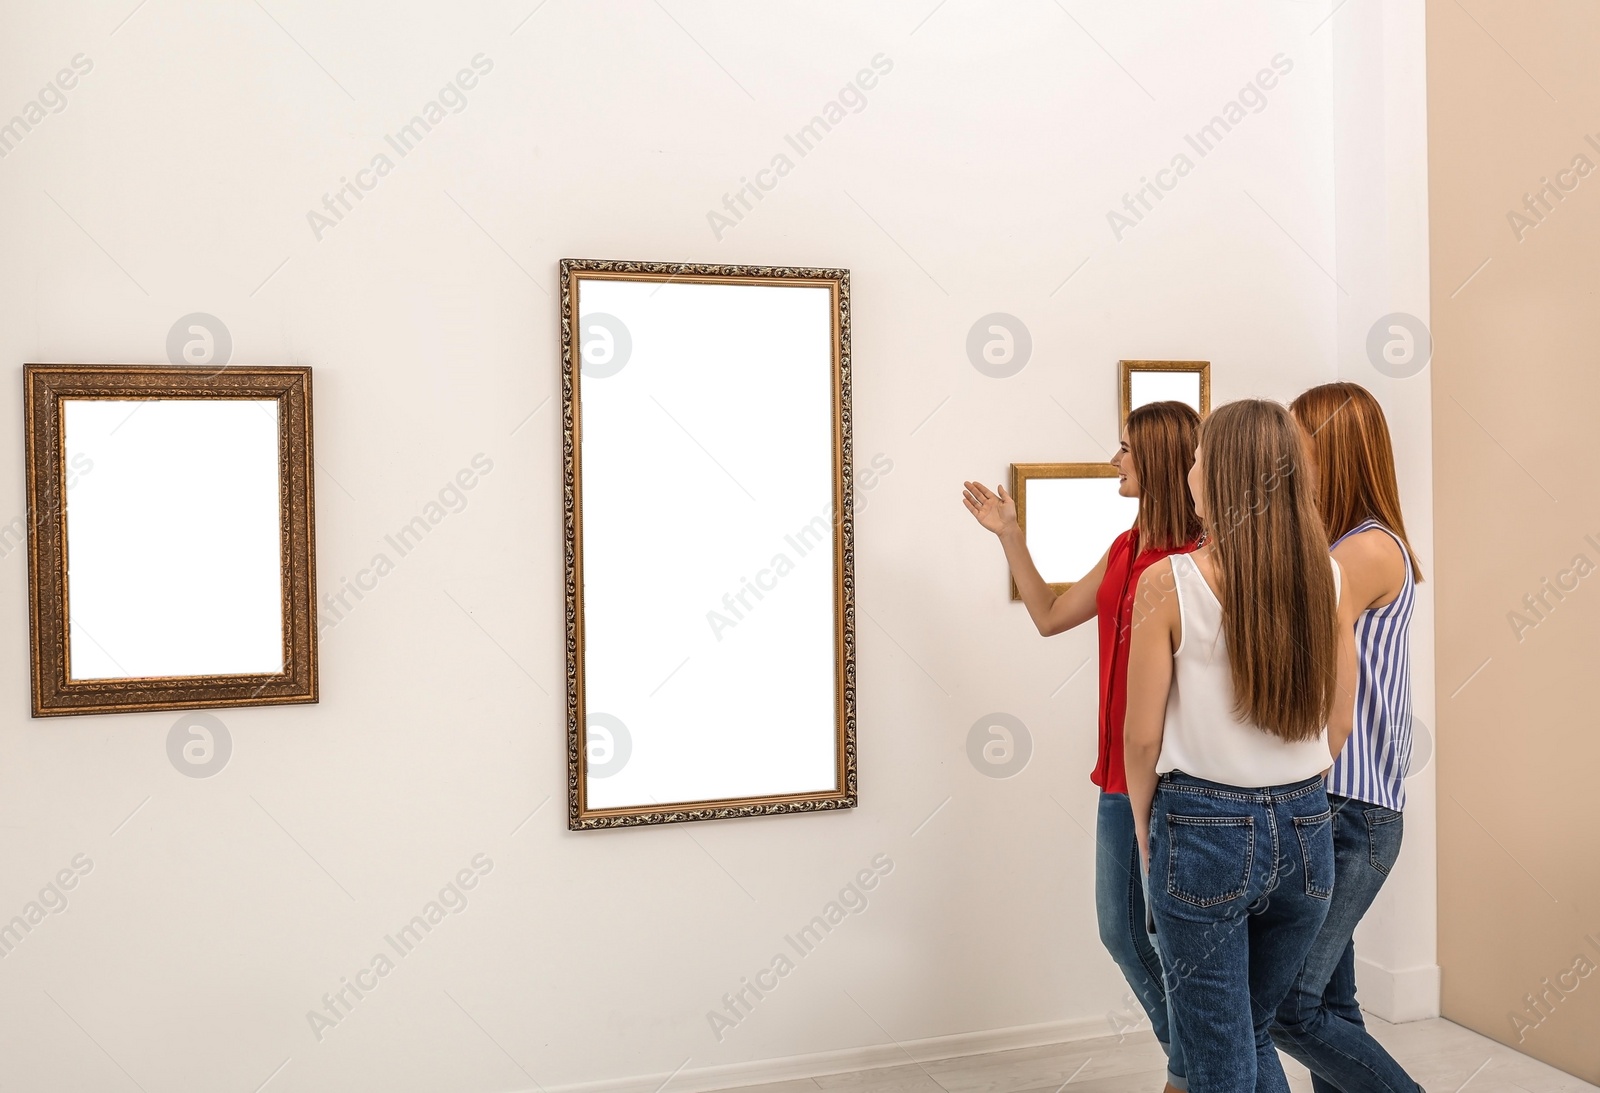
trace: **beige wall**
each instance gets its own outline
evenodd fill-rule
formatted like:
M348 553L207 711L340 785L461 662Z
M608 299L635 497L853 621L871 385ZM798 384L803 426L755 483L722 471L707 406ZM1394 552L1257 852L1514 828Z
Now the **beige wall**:
M1592 1081L1600 1081L1600 974L1600 929L1600 828L1593 811L1600 748L1594 691L1600 634L1600 501L1591 451L1600 418L1600 310L1600 73L1593 64L1600 12L1587 2L1540 5L1536 12L1507 0L1429 0L1428 56L1433 362L1439 753L1439 945L1444 1015ZM1523 210L1523 196L1553 181L1581 155L1596 173L1562 178L1573 186L1538 219Z

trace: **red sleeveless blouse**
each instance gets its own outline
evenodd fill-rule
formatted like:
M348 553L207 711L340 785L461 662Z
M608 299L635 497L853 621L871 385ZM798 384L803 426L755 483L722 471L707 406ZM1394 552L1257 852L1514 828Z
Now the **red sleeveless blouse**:
M1195 550L1194 540L1174 549L1139 551L1137 529L1130 529L1115 540L1109 549L1106 570L1096 596L1099 631L1099 754L1091 780L1106 793L1128 793L1125 774L1123 732L1127 701L1127 656L1139 577L1150 565L1170 555Z

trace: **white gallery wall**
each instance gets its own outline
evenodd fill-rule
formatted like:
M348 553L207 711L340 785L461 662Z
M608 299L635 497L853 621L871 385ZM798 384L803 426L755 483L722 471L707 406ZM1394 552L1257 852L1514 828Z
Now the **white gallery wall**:
M127 2L9 7L0 53L0 132L0 437L0 630L0 921L42 898L59 905L0 958L0 1085L21 1088L519 1090L588 1084L679 1089L1124 1030L1139 1012L1097 938L1092 902L1096 641L1089 627L1045 642L1008 595L1002 552L959 503L962 480L1005 481L1009 462L1103 459L1115 448L1118 358L1211 359L1215 402L1256 394L1284 399L1336 376L1372 383L1395 416L1412 535L1429 543L1426 381L1386 384L1364 355L1373 319L1426 307L1420 98L1421 16L1383 19L1377 1L1242 4L1225 12L1099 2L808 4L777 9L706 0L613 3L525 0L484 5ZM834 813L580 834L566 831L557 260L563 256L840 267L852 270L860 808ZM171 714L29 719L21 392L23 362L163 363L190 360L314 366L318 578L324 601L319 705L218 712L231 750L201 770L167 754ZM1421 771L1396 887L1361 942L1400 1016L1419 1016L1437 1000L1393 1002L1433 966L1431 770ZM877 882L813 952L795 956L786 941L868 868ZM707 1018L782 951L797 967L730 1029ZM969 730L1001 712L1027 727L1009 765L969 759ZM1029 354L981 372L967 350L974 324L996 313ZM727 485L710 463L683 491L716 536ZM325 1003L383 952L394 968L330 1023ZM435 899L450 910L404 955L386 940ZM397 547L395 533L420 515L429 532ZM1400 115L1386 143L1361 120ZM65 869L73 888L42 897Z
M1429 306L1425 36L1423 4L1350 3L1331 24L1335 33L1336 262L1339 378L1364 384L1381 400L1389 417L1408 536L1423 570L1412 631L1413 744L1401 858L1357 933L1357 974L1363 1005L1393 1021L1439 1015L1440 977L1436 949L1436 814L1433 537Z

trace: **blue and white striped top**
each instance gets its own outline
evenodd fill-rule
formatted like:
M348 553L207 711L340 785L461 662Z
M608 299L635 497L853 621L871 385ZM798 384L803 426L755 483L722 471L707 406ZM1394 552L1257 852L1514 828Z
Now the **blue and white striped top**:
M1409 648L1409 629L1415 602L1415 587L1409 554L1398 536L1376 520L1367 519L1339 539L1377 528L1393 537L1400 548L1405 565L1404 584L1391 604L1363 611L1354 624L1358 661L1358 682L1352 733L1331 771L1326 791L1399 811L1405 806L1405 781L1412 747Z

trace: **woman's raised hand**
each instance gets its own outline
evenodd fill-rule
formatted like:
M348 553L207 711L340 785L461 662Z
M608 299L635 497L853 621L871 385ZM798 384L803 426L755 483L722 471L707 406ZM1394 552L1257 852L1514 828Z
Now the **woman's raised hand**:
M997 486L998 494L976 481L966 481L964 485L963 503L983 527L998 535L1016 525L1016 508L1014 500L1002 485Z

